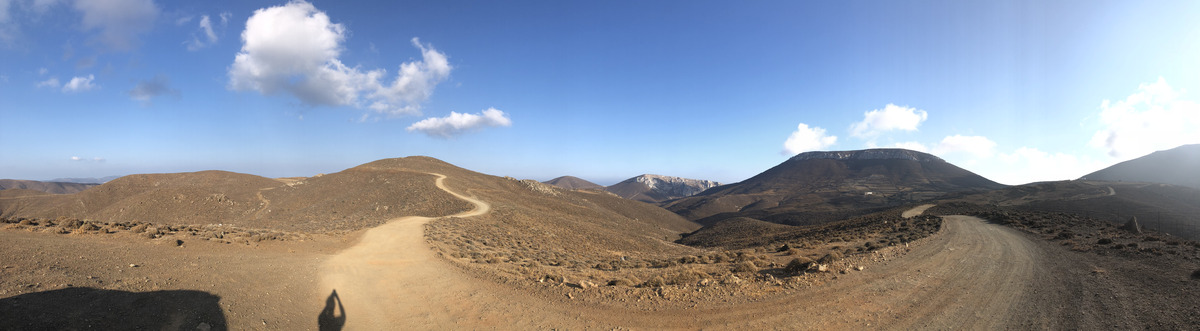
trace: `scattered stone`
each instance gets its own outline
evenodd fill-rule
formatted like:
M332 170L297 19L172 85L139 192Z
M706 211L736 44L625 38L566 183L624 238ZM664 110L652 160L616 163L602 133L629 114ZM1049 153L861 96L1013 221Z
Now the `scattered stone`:
M197 325L196 330L201 331L210 331L212 327L207 323L202 322Z
M858 271L863 271L864 269L864 267L862 266L858 266L854 268Z
M141 267L137 264L129 264L129 267L134 268Z
M587 289L597 287L593 282L584 280L579 283L580 288L585 289Z

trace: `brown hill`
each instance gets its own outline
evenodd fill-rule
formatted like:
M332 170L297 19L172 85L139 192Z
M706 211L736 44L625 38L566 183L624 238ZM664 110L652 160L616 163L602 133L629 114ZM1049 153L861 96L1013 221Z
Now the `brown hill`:
M67 194L79 192L98 185L97 184L62 182L48 182L28 180L0 179L0 190L15 189L25 189L44 192L54 194Z
M974 192L1006 187L949 163L933 155L904 149L869 149L854 151L822 152L802 153L768 170L742 182L727 185L669 203L666 208L702 224L711 224L728 217L745 216L778 223L797 224L813 224L810 218L841 219L851 215L845 212L859 210L874 211L931 199L953 192Z
M543 183L570 190L587 189L602 189L605 187L577 177L569 176L562 176L543 182Z
M354 230L372 227L401 216L438 216L455 214L473 208L470 204L439 189L434 185L435 173L447 175L446 184L456 191L474 195L492 204L492 212L487 215L444 224L444 229L479 238L496 238L497 243L538 242L538 253L571 251L573 256L591 256L611 254L616 251L677 252L690 249L672 243L680 234L696 230L699 226L661 208L627 200L607 194L567 191L533 181L490 176L467 170L429 157L409 157L375 161L336 173L300 179L278 180L251 175L220 171L206 171L190 173L129 175L80 193L61 195L12 194L0 200L0 217L13 218L53 219L63 217L111 222L141 221L159 224L186 225L224 224L238 227L311 232ZM514 245L516 252L529 247Z
M0 200L0 217L51 218L65 217L116 222L139 221L163 224L225 224L243 227L302 231L353 230L381 224L389 219L406 215L440 215L468 209L468 205L435 188L430 175L421 173L353 168L339 173L309 178L291 183L252 175L218 171L206 171L189 173L130 175L109 182L90 190L74 194L53 196L35 196L19 199Z
M721 184L713 181L647 174L643 174L626 180L605 188L606 191L613 193L624 198L655 204L670 200L691 196L720 185Z
M1158 151L1142 157L1122 162L1098 171L1085 175L1080 179L1087 180L1161 183L1185 186L1200 189L1200 165L1200 144L1180 146L1169 150Z

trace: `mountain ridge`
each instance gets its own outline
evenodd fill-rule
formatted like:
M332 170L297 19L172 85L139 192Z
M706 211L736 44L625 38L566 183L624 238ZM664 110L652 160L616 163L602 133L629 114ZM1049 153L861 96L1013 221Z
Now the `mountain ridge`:
M1189 144L1166 150L1157 151L1141 157L1125 161L1085 175L1079 179L1083 180L1116 181L1160 183L1184 186L1200 189L1200 160L1200 144Z

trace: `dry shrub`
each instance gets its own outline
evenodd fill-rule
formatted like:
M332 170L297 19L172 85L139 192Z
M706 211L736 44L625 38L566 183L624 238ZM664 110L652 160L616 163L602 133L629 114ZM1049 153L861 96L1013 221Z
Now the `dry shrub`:
M666 280L661 276L655 276L640 285L643 287L661 287L667 285Z
M672 285L688 285L695 284L704 279L709 277L709 275L704 273L692 270L683 270L668 275L665 279L666 283Z
M610 286L621 286L630 287L635 286L636 282L627 278L619 277L608 282L609 287Z
M743 261L734 265L732 269L733 272L737 273L750 272L754 272L758 271L758 267L754 263L750 261Z
M836 252L831 252L818 259L817 262L823 264L827 264L840 260L842 257L840 253Z
M806 257L801 256L794 258L786 265L784 269L788 272L792 274L798 274L803 272L809 268L812 265L813 261Z

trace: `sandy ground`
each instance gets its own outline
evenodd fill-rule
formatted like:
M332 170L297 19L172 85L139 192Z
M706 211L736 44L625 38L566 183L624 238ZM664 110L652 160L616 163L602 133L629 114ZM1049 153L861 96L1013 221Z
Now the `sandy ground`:
M968 216L948 216L941 231L897 259L881 261L860 272L839 275L830 283L748 303L702 302L691 308L636 310L614 305L588 305L564 296L552 296L471 276L433 253L424 238L422 225L432 218L403 217L355 236L324 241L269 243L249 247L208 242L185 243L181 248L167 242L129 237L60 235L16 230L0 231L0 246L6 250L0 261L0 329L223 329L319 329L340 330L479 329L881 329L1132 328L1152 326L1163 317L1143 313L1154 300L1151 285L1087 271L1097 269L1090 258L996 224ZM443 185L444 175L435 175L437 187L474 204L476 208L455 217L471 217L488 213L489 205ZM904 215L917 215L930 206L921 206Z

